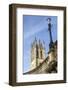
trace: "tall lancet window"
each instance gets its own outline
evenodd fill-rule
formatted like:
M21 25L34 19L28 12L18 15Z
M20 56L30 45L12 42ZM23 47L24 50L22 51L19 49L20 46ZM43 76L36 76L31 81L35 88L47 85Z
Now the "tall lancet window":
M42 49L40 52L41 58L42 60Z
M36 58L40 57L39 56L38 49L38 45L36 45Z

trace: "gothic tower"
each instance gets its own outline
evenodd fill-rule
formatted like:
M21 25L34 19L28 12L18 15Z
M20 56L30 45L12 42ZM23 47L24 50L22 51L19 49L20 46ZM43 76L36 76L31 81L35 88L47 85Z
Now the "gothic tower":
M35 39L31 46L31 67L30 68L31 70L35 68L41 64L39 63L43 63L42 62L45 58L45 48L44 41L42 44L40 40L38 42L36 38Z

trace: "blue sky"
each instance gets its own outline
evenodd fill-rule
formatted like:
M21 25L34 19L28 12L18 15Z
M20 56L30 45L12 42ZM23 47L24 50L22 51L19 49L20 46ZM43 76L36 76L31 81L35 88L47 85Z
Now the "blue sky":
M49 36L48 25L47 18L51 18L52 28L51 30L52 32L53 41L56 41L57 39L57 16L37 16L29 15L25 15L24 14L23 19L24 25L23 23L24 27L23 29L24 31L24 56L23 60L24 58L23 62L23 66L24 64L23 69L24 67L23 71L25 72L29 71L30 67L30 62L31 64L30 60L31 62L31 43L34 41L35 37L39 40L40 39L42 43L44 40L45 44L45 48L46 52L45 50L46 53L45 54L47 55L49 48L50 37Z

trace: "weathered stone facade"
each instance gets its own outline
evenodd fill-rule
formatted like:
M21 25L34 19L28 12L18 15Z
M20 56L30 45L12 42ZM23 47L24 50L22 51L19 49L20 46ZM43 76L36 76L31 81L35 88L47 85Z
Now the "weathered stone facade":
M52 73L57 73L57 41L53 43L53 45L49 50L47 58L45 55L45 49L42 43L39 41L39 44L36 39L35 40L32 45L31 54L31 66L30 71L29 71L23 74L39 74ZM40 49L42 51L42 55L41 56ZM38 50L38 51L37 52L37 50Z

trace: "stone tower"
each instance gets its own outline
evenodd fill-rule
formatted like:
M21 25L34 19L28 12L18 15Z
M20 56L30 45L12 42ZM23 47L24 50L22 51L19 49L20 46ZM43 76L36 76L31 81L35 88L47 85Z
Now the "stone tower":
M40 40L38 42L36 38L35 39L31 46L31 67L30 68L31 70L35 68L41 64L39 63L42 63L45 58L45 48L44 45L45 47L44 42L42 44Z

